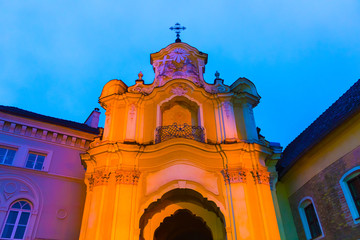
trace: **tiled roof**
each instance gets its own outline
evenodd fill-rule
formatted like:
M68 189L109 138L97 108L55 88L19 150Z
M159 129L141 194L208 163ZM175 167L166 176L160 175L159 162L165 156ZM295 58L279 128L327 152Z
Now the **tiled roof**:
M83 123L80 123L72 121L61 119L43 115L28 111L19 108L8 106L6 106L0 105L0 112L2 112L22 117L31 119L48 123L65 127L85 132L95 134L99 134L99 129L97 128L93 128Z
M277 167L280 177L282 177L295 163L298 159L318 143L333 130L352 116L360 111L360 80L359 80L324 112L309 126L288 145L283 152L282 159L278 162Z

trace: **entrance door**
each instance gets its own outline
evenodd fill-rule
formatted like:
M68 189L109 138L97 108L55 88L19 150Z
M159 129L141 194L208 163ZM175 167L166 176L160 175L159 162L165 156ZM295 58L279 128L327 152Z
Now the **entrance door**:
M164 219L164 220L160 225L155 232L154 236L154 240L213 240L212 235L210 230L206 224L201 218L194 215L188 210L182 209L184 210L179 210L173 215Z

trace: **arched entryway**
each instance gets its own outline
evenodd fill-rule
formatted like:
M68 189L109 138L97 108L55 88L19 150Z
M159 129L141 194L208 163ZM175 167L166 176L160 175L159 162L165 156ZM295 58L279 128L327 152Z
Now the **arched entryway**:
M150 239L159 240L177 240L186 239L190 240L194 239L201 240L221 240L226 239L225 225L226 227L224 216L220 210L213 201L209 201L207 198L203 197L200 193L190 189L175 189L166 193L159 199L151 204L145 209L143 214L140 219L139 225L140 231L140 240L146 240Z
M190 210L182 209L177 211L171 216L164 219L164 220L156 230L154 236L154 240L185 240L183 239L190 240L213 240L211 232L209 228L206 224L202 218L196 216L189 211Z

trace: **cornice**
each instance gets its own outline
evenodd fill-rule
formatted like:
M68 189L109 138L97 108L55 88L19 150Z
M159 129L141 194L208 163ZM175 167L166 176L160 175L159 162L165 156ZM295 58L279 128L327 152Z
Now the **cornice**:
M10 120L0 119L0 133L7 134L19 137L31 139L38 141L46 142L50 144L55 144L78 149L83 150L87 149L92 139L87 137L81 137L73 135L62 133L64 132L53 130L55 129L43 128L35 127L28 124Z
M128 144L119 142L105 141L101 141L100 138L95 138L93 142L91 142L90 146L89 153L94 154L99 154L107 152L114 152L118 151L131 152L137 152L141 150L142 153L149 154L162 154L163 151L168 151L174 148L179 148L179 146L191 149L198 150L205 153L213 153L217 154L219 152L216 146L221 146L222 151L227 151L231 152L233 151L256 152L260 152L269 155L273 154L273 150L266 144L260 141L253 142L249 142L243 141L235 143L227 144L213 144L203 143L190 139L180 138L176 138L155 144L148 145L134 144Z

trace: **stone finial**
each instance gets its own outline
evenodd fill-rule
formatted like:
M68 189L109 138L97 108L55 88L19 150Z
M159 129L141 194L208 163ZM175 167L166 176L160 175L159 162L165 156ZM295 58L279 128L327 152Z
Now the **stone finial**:
M217 70L215 73L215 77L216 77L214 81L214 84L219 86L217 87L219 92L224 92L228 91L225 89L227 89L224 85L224 80L220 78L220 74Z
M138 80L142 80L143 75L144 74L140 71L138 75Z
M221 79L219 78L220 74L217 70L215 74L216 79Z

